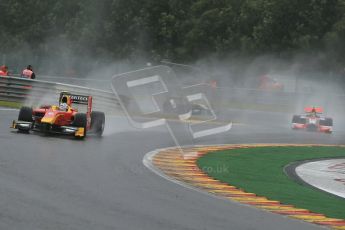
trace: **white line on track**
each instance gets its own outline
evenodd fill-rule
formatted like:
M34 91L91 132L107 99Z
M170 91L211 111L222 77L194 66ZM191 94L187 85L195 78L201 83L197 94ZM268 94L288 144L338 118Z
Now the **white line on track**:
M217 198L223 199L222 197L214 195L205 191L189 185L177 180L172 178L168 176L163 172L159 169L153 165L152 161L153 157L161 151L172 149L176 148L175 147L171 147L169 148L165 148L152 151L146 154L143 159L143 164L150 170L161 177L169 181L179 185L188 189L190 189L212 197ZM241 203L237 203L235 204L239 204Z
M145 166L150 170L159 176L169 181L179 185L183 187L212 197L217 199L226 200L232 203L242 206L253 208L253 206L244 204L242 203L236 202L230 199L228 199L224 197L210 193L204 190L190 185L186 183L180 181L176 179L172 178L167 175L162 171L160 169L153 165L152 161L155 155L159 154L159 152L172 149L176 149L176 147L169 147L165 148L157 149L156 150L146 153L142 161ZM211 146L213 145L196 145L193 147L202 147ZM225 144L219 144L218 146L227 145ZM192 147L190 146L183 146L186 147Z

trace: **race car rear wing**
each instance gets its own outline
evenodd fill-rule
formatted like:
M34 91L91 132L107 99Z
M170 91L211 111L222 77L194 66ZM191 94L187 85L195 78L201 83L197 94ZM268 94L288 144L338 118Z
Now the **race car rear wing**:
M75 95L71 94L70 97L72 105L73 104L82 104L87 105L90 99L90 97L88 96L79 95Z
M304 111L307 113L313 113L311 112L319 113L323 113L323 108L321 107L308 107L304 108Z
M66 96L70 99L69 103L74 104L82 104L87 105L90 99L90 96L81 95L73 94L72 94L68 92L62 92L60 93L59 102L61 102L63 97Z
M91 113L92 105L92 97L90 96L74 94L72 94L68 92L62 92L60 93L59 102L61 103L63 97L66 96L70 100L68 104L69 104L73 107L79 110L87 113Z

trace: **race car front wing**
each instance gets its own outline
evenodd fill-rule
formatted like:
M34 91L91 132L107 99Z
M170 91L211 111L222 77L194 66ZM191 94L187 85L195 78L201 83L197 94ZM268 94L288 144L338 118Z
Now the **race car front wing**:
M84 137L85 133L84 131L85 131L83 127L65 126L52 126L48 124L34 124L34 122L30 122L18 121L13 120L12 124L10 128L19 130L20 131L25 131L27 132L31 130L41 132L52 133L69 135L73 135L76 137Z

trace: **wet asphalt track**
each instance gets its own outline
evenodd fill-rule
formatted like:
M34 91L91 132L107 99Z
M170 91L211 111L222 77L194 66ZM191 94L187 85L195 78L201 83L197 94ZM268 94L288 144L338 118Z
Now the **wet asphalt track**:
M154 174L141 163L146 153L155 149L174 145L165 128L158 128L146 130L137 130L129 126L125 118L108 116L105 136L100 139L90 137L83 141L60 137L43 137L36 134L30 135L11 132L8 127L12 119L17 117L17 111L0 111L0 229L13 230L34 230L47 229L62 230L145 229L155 230L174 229L182 230L187 229L233 229L237 230L246 229L320 229L320 227L282 216L262 211L233 202L229 202L190 190L170 182ZM314 133L292 132L288 125L266 126L235 125L229 133L201 139L195 144L240 143L319 143L340 144L345 142L345 133L336 132L332 135Z

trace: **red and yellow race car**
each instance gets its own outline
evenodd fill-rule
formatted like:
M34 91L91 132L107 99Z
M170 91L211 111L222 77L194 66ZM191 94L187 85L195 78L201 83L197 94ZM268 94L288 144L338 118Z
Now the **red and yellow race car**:
M294 115L292 119L292 129L300 130L304 130L317 132L332 133L333 129L333 119L329 117L325 117L320 115L324 112L322 107L307 107L304 109L305 113L306 114L300 115Z
M31 130L46 133L56 133L72 135L78 138L84 138L88 132L96 134L97 136L101 136L104 130L105 122L105 114L102 112L92 111L92 97L90 96L77 95L66 92L60 92L59 105L44 105L34 109L25 106L20 109L18 121L13 121L11 128L26 132L30 132Z

